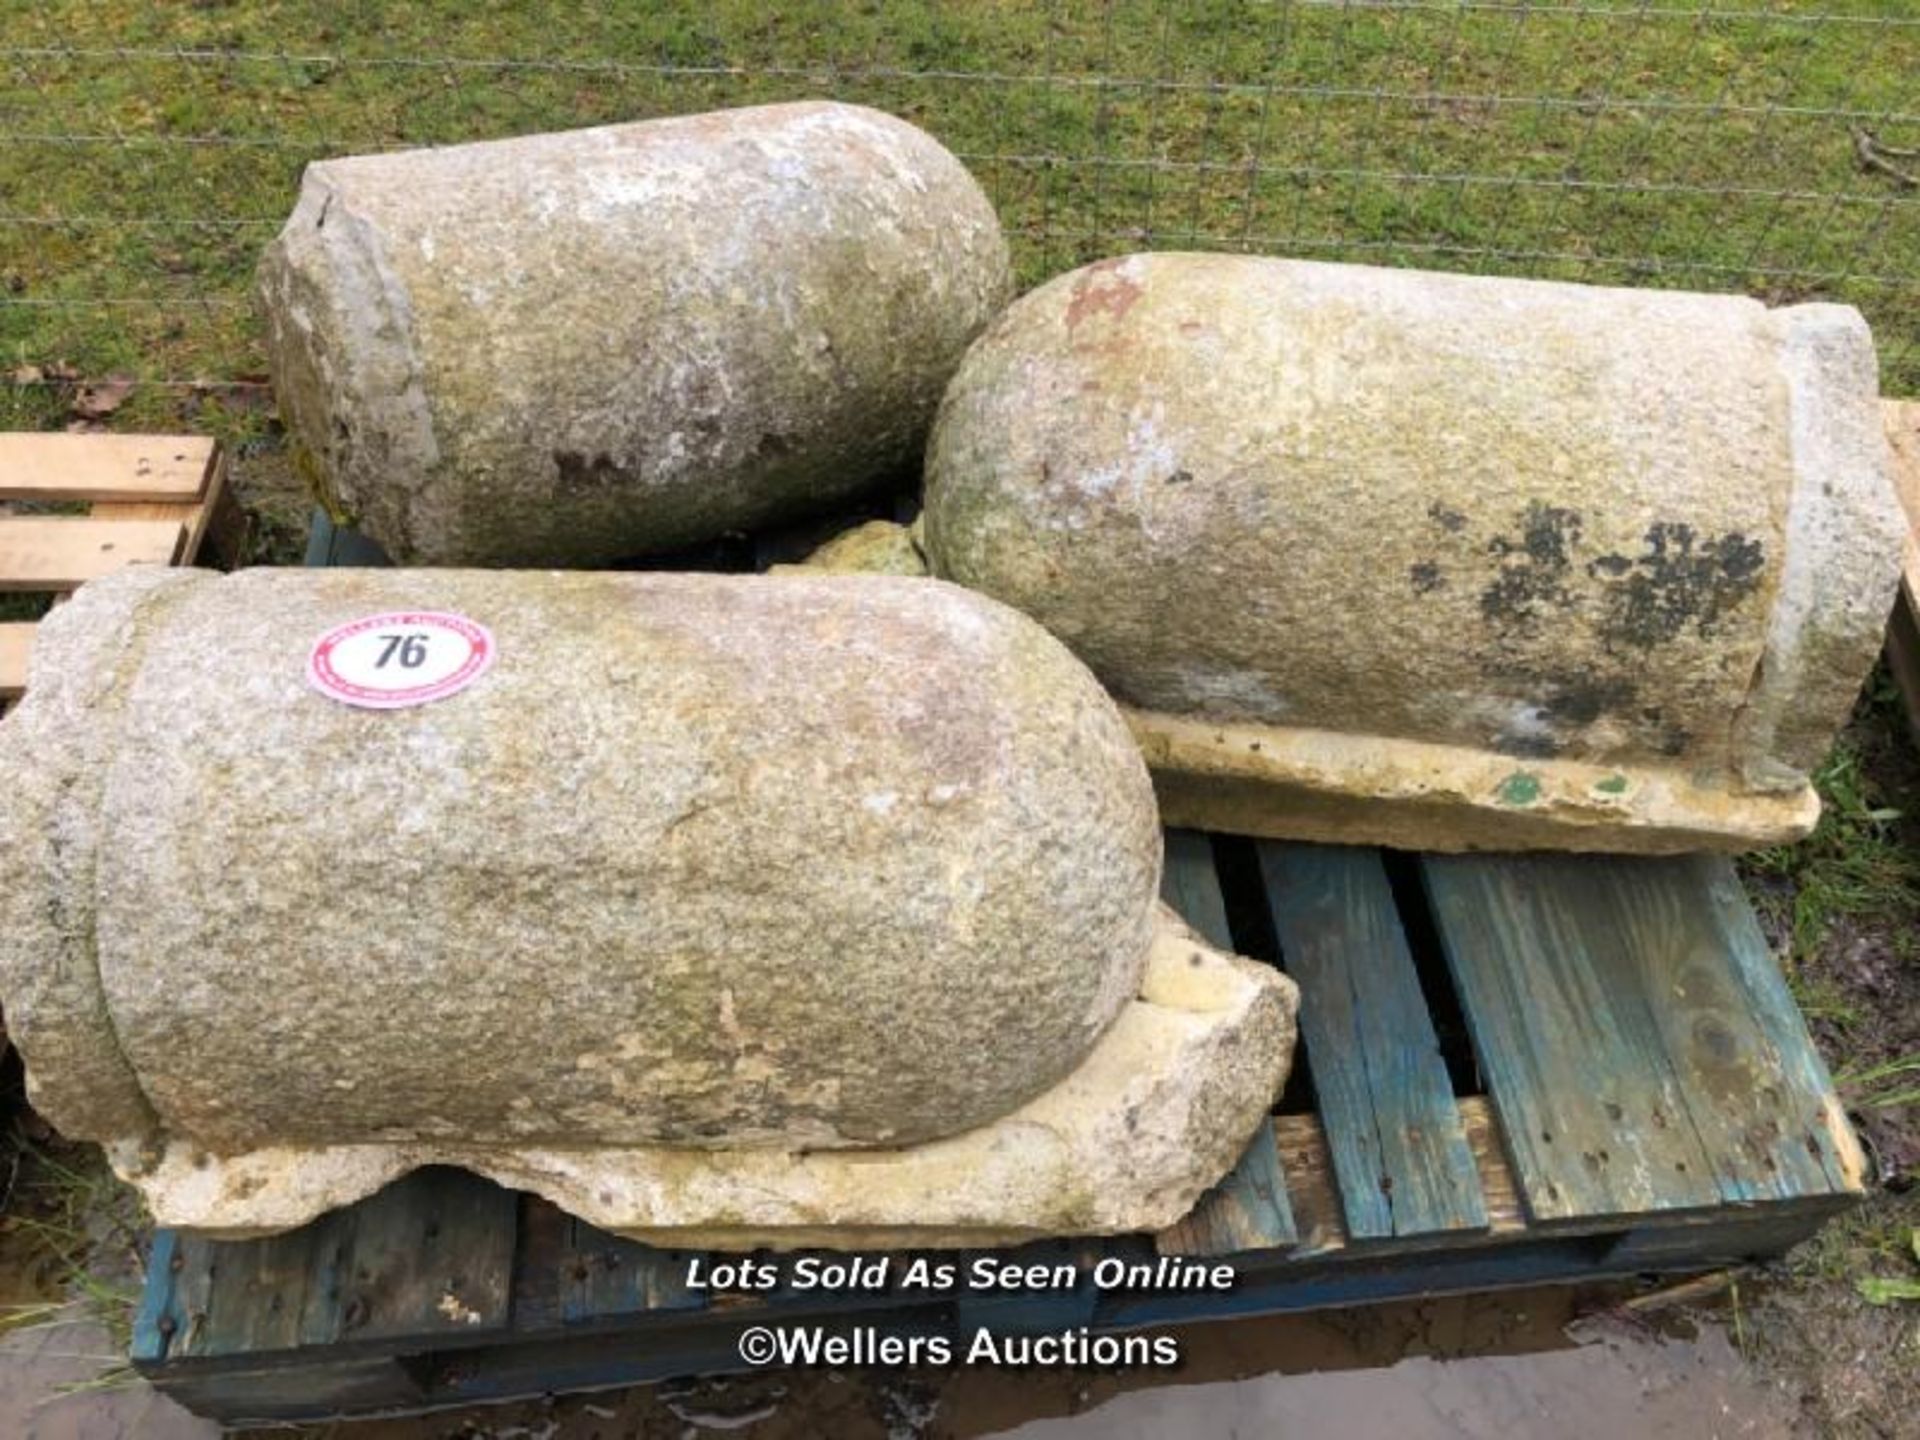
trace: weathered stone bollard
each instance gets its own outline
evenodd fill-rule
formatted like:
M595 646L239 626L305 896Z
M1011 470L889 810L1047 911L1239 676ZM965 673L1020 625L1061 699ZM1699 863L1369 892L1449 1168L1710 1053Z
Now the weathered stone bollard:
M1769 310L1750 300L1224 256L1160 254L1106 261L1055 280L1015 303L972 349L949 390L930 447L924 545L933 570L1029 612L1075 649L1128 708L1170 824L1426 848L1735 849L1803 835L1819 811L1807 774L1829 746L1878 650L1897 576L1903 529L1889 488L1872 343L1856 311L1824 304Z
M1170 1223L1231 1165L1275 1096L1291 1058L1293 989L1278 973L1194 942L1156 904L1161 841L1149 782L1120 715L1086 670L1038 626L983 596L913 578L372 571L152 571L96 581L42 623L30 696L0 731L0 995L37 1104L67 1134L101 1140L162 1222L232 1234L289 1227L422 1164L454 1163L543 1194L604 1228L695 1245L977 1243L1030 1234L1122 1231Z
M803 102L451 147L321 161L308 167L295 211L264 257L259 278L275 392L325 498L403 563L581 565L680 546L846 497L916 463L941 392L967 345L1010 294L1008 254L990 203L958 160L918 128L862 106Z

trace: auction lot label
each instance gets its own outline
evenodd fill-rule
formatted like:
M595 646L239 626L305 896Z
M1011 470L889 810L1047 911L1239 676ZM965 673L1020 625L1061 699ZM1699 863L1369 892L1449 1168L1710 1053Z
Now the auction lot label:
M314 644L307 664L307 680L321 695L348 705L373 709L400 709L441 700L466 688L490 667L497 649L488 628L462 615L442 612L387 612L349 622L326 632Z

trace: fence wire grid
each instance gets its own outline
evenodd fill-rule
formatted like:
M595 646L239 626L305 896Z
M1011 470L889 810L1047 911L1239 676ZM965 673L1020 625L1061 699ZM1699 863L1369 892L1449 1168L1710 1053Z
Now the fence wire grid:
M154 7L111 1L0 8L0 420L14 427L59 424L105 382L122 420L221 427L263 424L264 366L250 283L256 255L290 210L303 164L320 156L470 140L811 96L872 104L923 125L965 160L999 207L1023 285L1100 256L1147 248L1221 249L1585 281L1748 292L1774 303L1821 298L1856 304L1875 327L1887 393L1920 392L1920 1L1570 0L1096 0L763 4L739 0L635 6L220 2Z

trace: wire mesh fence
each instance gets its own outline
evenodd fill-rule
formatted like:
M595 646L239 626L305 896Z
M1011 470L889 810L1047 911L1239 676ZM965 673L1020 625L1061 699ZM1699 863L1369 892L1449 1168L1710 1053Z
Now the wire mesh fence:
M256 254L290 209L302 165L316 156L482 138L817 95L874 105L921 123L965 159L996 201L1026 284L1097 256L1145 248L1224 249L1625 284L1747 291L1774 302L1819 298L1858 304L1876 328L1888 393L1920 391L1920 5L1911 0L1593 0L1052 0L930 0L765 6L740 0L635 7L236 3L188 6L51 5L0 15L0 350L8 424L58 424L85 379L132 377L131 415L220 405L264 381L249 282Z

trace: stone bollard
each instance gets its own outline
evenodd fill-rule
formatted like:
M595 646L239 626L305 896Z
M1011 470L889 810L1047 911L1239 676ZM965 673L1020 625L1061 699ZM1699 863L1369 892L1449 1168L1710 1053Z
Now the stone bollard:
M323 499L403 563L578 566L670 549L836 502L916 465L939 395L969 342L1009 296L1008 253L990 203L957 159L917 127L860 106L803 102L443 148L321 161L308 167L295 211L264 257L259 277L275 391Z
M1877 653L1896 582L1904 530L1890 489L1871 339L1856 311L1826 304L1771 310L1745 298L1599 288L1218 255L1139 254L1058 277L1013 305L973 347L947 393L929 450L924 547L933 571L1022 608L1067 642L1125 705L1155 776L1165 821L1255 834L1424 848L1737 849L1805 835L1819 812L1807 775L1829 747Z
M66 1134L101 1140L162 1223L228 1234L286 1229L426 1163L461 1164L623 1233L693 1246L983 1244L1033 1234L1126 1231L1169 1224L1230 1167L1275 1097L1290 1062L1294 993L1284 976L1193 940L1156 903L1161 844L1150 784L1119 713L1084 668L1040 628L992 600L923 579L453 571L139 571L92 583L42 623L29 696L0 732L0 995L37 1104Z

